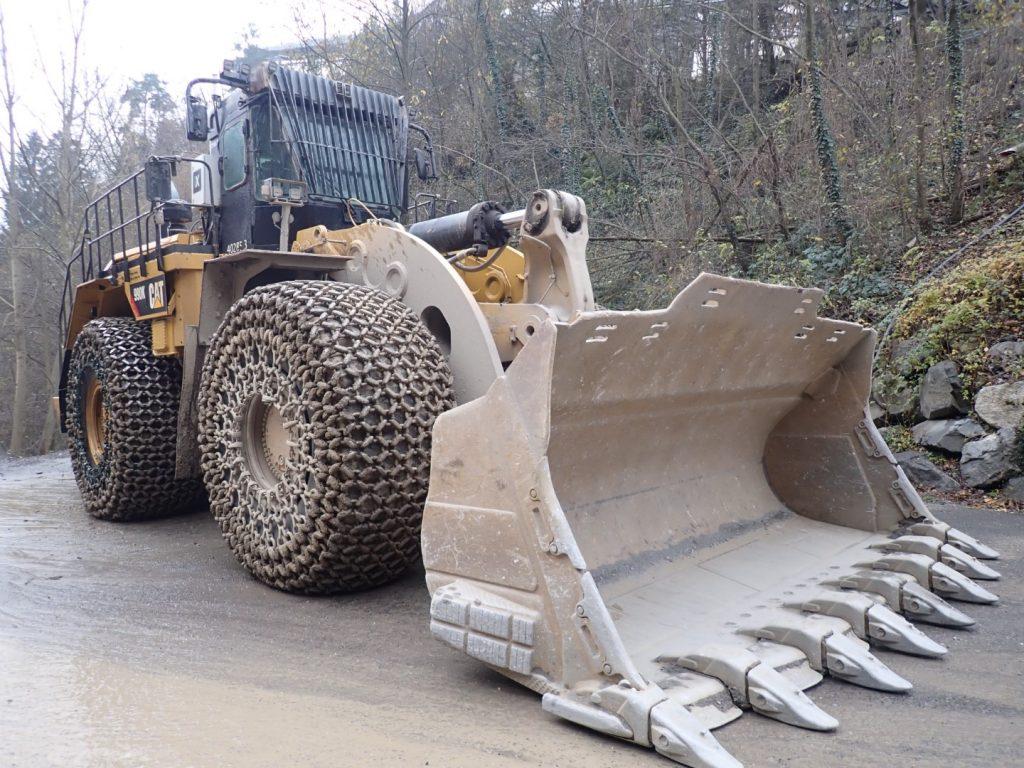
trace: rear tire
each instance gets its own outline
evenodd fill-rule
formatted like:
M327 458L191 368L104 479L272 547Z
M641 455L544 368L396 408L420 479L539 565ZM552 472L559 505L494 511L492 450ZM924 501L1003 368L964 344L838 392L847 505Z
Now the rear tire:
M306 593L350 591L381 585L399 577L419 556L419 533L429 477L431 429L436 417L453 405L451 373L440 347L421 322L400 303L378 291L361 286L323 281L293 281L257 288L238 301L227 314L205 357L200 400L200 444L203 474L213 512L235 557L259 580L283 590Z
M99 318L88 323L77 338L71 355L66 393L66 421L67 441L75 477L88 513L100 519L120 521L148 519L186 511L201 502L201 487L197 480L175 480L175 465L178 407L181 385L180 363L174 358L153 356L150 324L129 318Z

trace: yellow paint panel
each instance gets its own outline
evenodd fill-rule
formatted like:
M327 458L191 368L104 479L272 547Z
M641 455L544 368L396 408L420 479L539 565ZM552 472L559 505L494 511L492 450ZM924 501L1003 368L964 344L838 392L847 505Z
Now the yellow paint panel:
M202 243L202 233L196 233L180 233L163 238L160 243L162 249L166 250L176 245L186 245ZM113 262L119 262L132 259L138 256L141 250L148 253L156 248L156 241L151 241L140 249L138 247L114 254L112 258Z
M156 355L178 354L184 347L185 326L198 324L203 269L205 262L213 257L210 253L172 252L163 255L164 270L158 269L156 258L146 260L146 276L142 275L140 267L136 265L129 268L126 281L124 273L112 278L102 278L77 286L66 343L69 349L87 321L96 317L113 316L133 316L129 297L132 286L161 275L167 278L165 301L166 305L163 311L150 313L140 320L152 320L154 340L153 349ZM163 248L190 244L188 235L180 235L164 239Z
M525 259L523 253L514 248L506 247L504 251L489 268L478 272L457 271L479 303L522 303L525 289ZM470 267L478 266L494 255L495 250L491 250L486 257L467 257L459 262Z
M64 347L69 350L85 324L94 318L110 316L114 317L131 316L132 313L125 294L121 291L106 277L79 284L76 288L73 304L68 324L68 331Z

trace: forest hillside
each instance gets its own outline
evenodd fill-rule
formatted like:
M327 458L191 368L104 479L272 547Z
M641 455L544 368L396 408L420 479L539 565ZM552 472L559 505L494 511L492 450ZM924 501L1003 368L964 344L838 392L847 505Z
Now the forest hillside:
M615 2L535 2L524 0L326 0L296 5L291 46L262 49L257 32L226 53L254 63L272 57L334 78L404 95L437 147L439 179L412 190L459 209L488 198L519 208L535 188L556 187L584 197L591 220L589 260L599 303L616 309L662 307L700 271L824 288L827 314L876 326L882 339L876 370L876 416L895 444L950 478L956 488L1001 488L1019 472L1020 439L977 411L974 401L986 387L1020 384L1024 344L1024 10L1016 0L802 0L619 0ZM67 62L50 86L52 123L30 125L19 118L18 101L26 77L8 62L6 41L20 32L0 24L0 150L3 209L0 248L0 441L12 454L43 452L61 444L49 401L58 377L57 319L66 261L81 236L84 204L155 154L201 152L184 140L182 94L169 93L159 71L94 73L79 60L80 43L91 33L87 5L70 28L53 32ZM995 437L1008 469L978 484L962 476L962 444ZM956 451L928 444L921 423L971 420ZM956 392L957 407L928 410L931 394L921 389L940 379Z

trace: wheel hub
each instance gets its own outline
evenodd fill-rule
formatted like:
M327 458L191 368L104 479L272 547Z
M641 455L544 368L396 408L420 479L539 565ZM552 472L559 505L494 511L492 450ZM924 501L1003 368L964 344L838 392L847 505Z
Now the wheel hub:
M250 472L265 488L270 489L279 483L283 477L287 466L290 434L280 410L273 402L266 401L260 396L256 396L249 402L242 427L243 452Z
M84 401L84 422L87 448L90 459L93 464L98 464L102 459L104 448L107 416L103 400L103 392L99 381L92 375L87 383Z

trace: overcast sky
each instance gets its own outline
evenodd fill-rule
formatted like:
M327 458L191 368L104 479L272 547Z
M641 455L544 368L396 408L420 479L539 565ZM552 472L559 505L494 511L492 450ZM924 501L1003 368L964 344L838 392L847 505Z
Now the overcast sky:
M163 79L174 98L183 100L184 87L191 78L219 74L223 59L236 55L235 48L252 24L258 31L256 42L267 47L295 42L294 9L305 6L318 15L318 0L170 0L88 0L83 41L83 55L87 68L109 78L119 87L150 71ZM5 20L9 58L15 77L14 85L19 99L19 121L23 131L54 119L46 73L60 74L61 53L71 45L71 25L81 7L81 0L0 0ZM354 13L346 12L346 0L334 0L329 5L332 22L328 26L329 31L352 31Z

